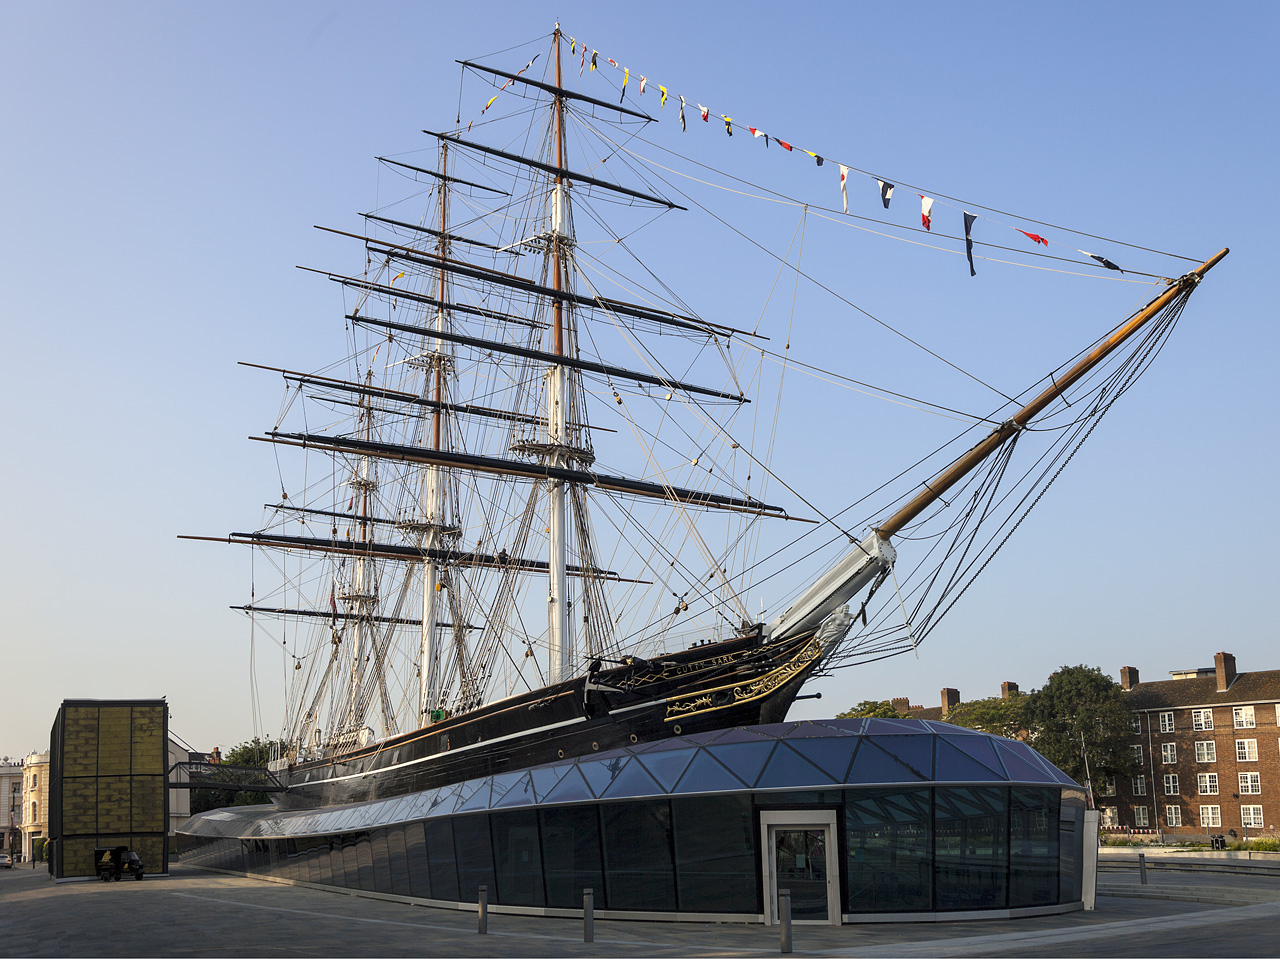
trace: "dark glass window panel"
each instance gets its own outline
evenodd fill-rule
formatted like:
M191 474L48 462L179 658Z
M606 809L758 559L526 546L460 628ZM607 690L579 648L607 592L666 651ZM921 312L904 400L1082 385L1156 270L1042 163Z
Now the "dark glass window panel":
M357 861L359 873L359 889L366 891L377 891L374 871L373 858L371 846L371 833L362 831L358 836L358 841L356 845Z
M548 793L543 802L558 802L591 800L595 798L578 770L578 765L570 767L563 779Z
M497 885L495 892L491 894L493 901L507 905L544 906L544 887L537 815L532 809L491 814L490 818Z
M674 873L671 850L671 830L669 804L666 799L602 805L601 810L603 823L605 868L608 908L629 910L674 911L676 907Z
M610 798L618 798L628 796L649 796L662 795L667 792L648 772L638 759L632 758L608 786L604 795Z
M458 794L462 784L445 787L437 791L432 797L427 809L428 814L443 815L452 811L458 800Z
M1030 761L1031 757L1027 756L1028 748L997 743L996 748L1012 781L1047 782L1054 781L1041 764Z
M341 835L343 865L344 869L344 884L347 888L360 889L359 865L356 848L358 841L358 833L346 833Z
M491 789L489 779L484 779L476 783L467 783L461 795L461 800L455 807L454 812L460 812L471 810L483 810L489 808Z
M327 884L341 887L345 885L345 868L343 863L341 845L337 837L329 836L320 852L320 857L322 881Z
M584 805L551 807L540 810L542 846L545 875L547 906L562 908L581 908L584 888L592 888L598 904L604 905L605 899L597 805Z
M792 917L801 921L825 921L830 918L829 885L826 830L822 828L779 828L771 831L773 847L766 853L772 858L779 888L790 888Z
M960 750L942 737L938 737L937 748L936 777L937 782L1004 781L1005 777L1003 772L997 773Z
M1007 789L1000 787L937 787L935 795L935 868L936 910L941 911L1001 908L1007 905L1008 852Z
M727 744L717 744L706 749L748 786L753 786L777 744L773 739L764 741Z
M759 743L768 738L756 731L757 727L737 727L728 730L708 741L719 745L742 742Z
M637 758L666 791L672 791L695 755L695 750L686 749L648 752Z
M848 886L846 909L852 913L929 911L932 907L932 883L933 875L931 791L926 788L884 790L848 790L845 794L846 849Z
M878 746L876 742L868 738L864 738L855 755L847 780L851 784L870 784L900 782L913 782L929 778L916 769L903 763ZM927 742L933 737L918 737Z
M472 903L477 901L479 885L487 885L491 899L495 896L495 881L488 815L458 816L453 819L460 901Z
M934 780L934 736L926 734L914 735L881 735L866 738L871 742L919 774L919 778L926 780ZM884 722L884 720L868 720L868 722Z
M746 784L733 774L720 762L716 759L710 750L698 751L677 784L675 791L683 793L694 792L708 792L743 789Z
M507 774L494 778L492 806L499 807L522 805L531 805L536 802L531 778L528 771L514 774Z
M760 734L777 738L783 738L789 733L796 729L801 724L793 722L786 722L782 723L762 724L754 727Z
M425 823L425 834L431 893L433 899L449 901L460 901L453 828L453 819L431 819Z
M789 744L784 742L779 744L756 783L756 788L764 789L771 787L820 785L830 785L835 778L826 773L791 749Z
M863 718L850 718L848 719L833 719L827 721L829 725L856 736L861 736L864 731L865 721Z
M748 795L675 798L671 804L676 853L677 896L680 910L689 912L758 913L762 911L759 894L760 883L756 863L756 844L751 799Z
M596 798L601 797L623 770L628 763L631 757L624 755L601 760L585 760L578 764L578 770L588 784Z
M388 854L388 861L391 878L391 890L395 895L412 896L406 853L405 827L399 826L391 826L386 831Z
M530 772L535 795L539 802L547 800L550 794L570 770L572 766L563 765L559 766L534 768Z
M1059 835L1060 790L1014 787L1010 791L1010 907L1057 904L1058 900Z
M793 739L788 741L789 746L828 773L836 782L843 783L850 766L857 740L851 737L832 737L797 740Z
M843 789L811 789L809 790L782 790L754 793L754 799L757 806L768 807L783 805L792 806L824 806L839 805L843 803Z
M413 822L405 824L403 831L410 895L419 898L432 899L424 826L423 822Z
M1002 780L1008 780L1007 772L997 756L992 739L985 737L945 737L940 737L940 742L946 742L988 768L992 774Z
M868 718L864 730L864 735L876 736L895 735L914 733L919 734L922 728L918 721L902 719Z
M373 861L374 885L375 891L386 894L393 893L393 889L387 829L377 829L371 833L371 852Z
M1083 824L1085 804L1082 794L1062 794L1059 817L1059 837L1060 903L1080 902L1082 897L1083 853Z

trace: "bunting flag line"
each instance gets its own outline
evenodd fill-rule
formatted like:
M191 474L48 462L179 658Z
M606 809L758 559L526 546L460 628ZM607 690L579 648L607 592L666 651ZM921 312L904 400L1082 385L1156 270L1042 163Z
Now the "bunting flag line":
M931 216L934 199L921 194L916 194L922 199L921 212L921 218L922 224L926 230L931 232Z
M598 51L593 49L590 64L590 71L593 72L597 69L597 59Z
M1108 269L1124 273L1123 269L1112 261L1098 254L1093 254L1083 250L1077 250L1077 251L1093 259Z
M877 179L880 191L881 198L884 209L888 210L895 185L882 180Z
M815 158L817 167L820 167L824 164L824 158L811 151L805 150L804 152L811 156Z
M731 119L726 115L722 115L722 118L724 121L727 134L731 137L733 134L732 130Z
M645 92L647 80L646 76L641 76L639 82L639 92L642 96Z
M580 67L580 77L584 76L583 75L583 71L585 67L586 59L586 48L584 44L581 52Z
M682 128L682 132L687 132L685 113L686 102L684 96L679 96L680 101L679 120Z
M782 140L775 137L775 142L785 150L789 152L793 152L793 147L787 142Z
M1035 243L1043 245L1047 247L1049 242L1044 238L1036 234L1021 230L1017 230Z
M629 68L624 68L624 80L621 89L620 104L625 98L625 92L629 77Z
M976 272L973 261L973 242L971 236L971 229L974 222L978 217L966 211L962 211L964 220L964 230L966 251L966 255L968 262L971 276L976 276Z
M765 143L766 149L769 145L769 136L762 131L752 127L748 127L754 138L763 138Z
M406 275L404 271L401 271L391 280L389 285L393 286L396 281Z
M496 94L488 100L484 106L481 111L482 116L496 100L499 94Z
M618 68L618 63L611 58L607 58L607 62L616 69Z
M698 108L700 112L702 118L704 122L709 122L709 108L705 107L701 104L698 104Z
M842 164L838 164L840 171L839 181L842 197L844 213L848 213L847 181L850 168Z
M659 84L660 98L660 107L664 109L668 96L667 89L663 86Z

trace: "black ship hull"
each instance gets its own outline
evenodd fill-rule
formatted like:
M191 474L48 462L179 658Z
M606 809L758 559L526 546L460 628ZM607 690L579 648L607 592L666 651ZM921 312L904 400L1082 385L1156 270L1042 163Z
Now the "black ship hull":
M783 721L803 683L819 665L829 643L815 632L778 642L764 644L756 634L698 646L651 661L634 660L612 669L598 668L577 679L510 698L361 749L293 765L280 774L288 789L275 800L283 808L305 808L382 799L632 744L684 734Z

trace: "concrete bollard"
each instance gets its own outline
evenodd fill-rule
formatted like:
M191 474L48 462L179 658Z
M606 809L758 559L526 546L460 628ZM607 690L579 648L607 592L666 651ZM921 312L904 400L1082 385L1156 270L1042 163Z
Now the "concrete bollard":
M778 889L778 908L781 940L780 945L780 951L783 955L792 953L793 944L792 937L791 894L789 889Z
M1140 876L1140 883L1144 885L1148 883L1145 853L1138 853L1138 860Z
M487 934L488 918L488 890L487 885L479 885L478 890L478 934Z
M592 888L585 888L583 894L583 939L584 943L594 943L594 894Z

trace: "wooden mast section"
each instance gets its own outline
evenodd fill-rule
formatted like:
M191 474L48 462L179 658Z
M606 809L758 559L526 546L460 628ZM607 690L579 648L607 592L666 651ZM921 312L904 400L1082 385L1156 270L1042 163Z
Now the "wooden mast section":
M881 539L889 540L994 452L1011 439L1034 418L1147 323L1178 298L1190 292L1200 281L1230 250L1224 248L1193 271L1186 274L1134 315L1041 393L936 477L925 484L925 489L874 529Z

